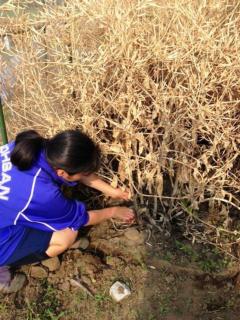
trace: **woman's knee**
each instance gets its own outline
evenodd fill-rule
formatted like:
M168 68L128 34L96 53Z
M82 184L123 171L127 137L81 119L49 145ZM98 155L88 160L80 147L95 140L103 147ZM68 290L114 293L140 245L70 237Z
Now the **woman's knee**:
M75 241L78 234L78 231L74 231L68 228L63 230L57 231L54 232L50 241L49 247L52 246L56 246L61 247L63 251L68 249Z

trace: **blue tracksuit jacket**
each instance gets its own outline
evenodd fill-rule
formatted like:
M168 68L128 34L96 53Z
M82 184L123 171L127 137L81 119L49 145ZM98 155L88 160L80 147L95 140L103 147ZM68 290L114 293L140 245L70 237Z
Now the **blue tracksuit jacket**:
M47 162L43 150L38 159L30 169L25 171L18 170L10 161L10 154L14 146L14 142L5 145L0 148L0 244L0 266L4 264L14 251L24 235L24 226L47 231L55 231L70 228L77 230L88 222L88 215L85 206L82 202L68 199L62 195L61 188L61 184L74 185L77 183L68 182L58 176Z

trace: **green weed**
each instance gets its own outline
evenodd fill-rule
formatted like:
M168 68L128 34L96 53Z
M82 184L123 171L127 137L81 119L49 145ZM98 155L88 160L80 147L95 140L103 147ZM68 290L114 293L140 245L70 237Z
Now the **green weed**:
M169 262L172 261L173 257L173 254L170 252L166 252L163 257L163 259Z
M76 298L79 302L84 300L88 298L88 297L87 293L83 292L84 291L80 291L76 294L75 298L76 296Z
M171 302L172 295L168 293L163 295L160 298L160 304L158 308L159 312L159 314L163 316L169 313L170 312Z
M8 313L8 309L6 305L4 303L0 303L0 319L4 319L7 318Z
M175 240L175 244L178 249L180 250L186 255L190 258L190 260L194 262L195 261L199 258L198 254L196 252L189 244L185 244L177 240Z
M192 246L188 244L183 243L177 240L175 240L175 242L176 248L186 255L189 259L192 262L196 263L203 271L208 272L218 272L226 268L229 263L229 260L221 255L216 247L208 248L210 247L204 248L198 252L196 252Z
M214 258L210 259L205 259L201 261L198 261L198 264L201 269L206 272L218 272L225 268L227 266L228 262L223 259L222 260L220 259L214 260Z
M107 301L110 301L110 298L104 294L98 293L100 294L96 294L94 297L96 302L101 305L103 303Z
M32 302L26 301L27 305L27 320L58 320L63 317L66 313L64 312L59 312L60 303L56 296L56 292L55 288L51 285L48 284L46 280L41 284L42 290L40 299L36 302Z

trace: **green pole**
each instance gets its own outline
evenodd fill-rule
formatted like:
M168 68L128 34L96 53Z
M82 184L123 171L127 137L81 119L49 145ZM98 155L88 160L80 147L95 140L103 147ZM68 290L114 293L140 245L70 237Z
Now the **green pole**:
M3 107L1 99L1 96L0 99L0 129L3 146L4 145L8 143L8 141L6 127L4 118Z

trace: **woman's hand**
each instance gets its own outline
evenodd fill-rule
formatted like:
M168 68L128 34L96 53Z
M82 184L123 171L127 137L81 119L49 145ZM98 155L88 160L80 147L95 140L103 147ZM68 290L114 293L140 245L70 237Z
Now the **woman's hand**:
M135 215L134 210L131 209L127 207L113 207L111 208L112 212L112 218L116 218L128 223L130 223L134 222L135 218Z
M88 211L89 219L86 225L95 225L109 219L113 218L122 220L123 222L131 224L135 221L135 214L133 210L127 207L121 207L117 206L119 207L111 207L98 210L92 210Z
M107 191L109 192L105 192L105 195L110 197L114 199L129 200L131 199L131 193L129 189L125 190L125 191L120 188L110 188L112 189Z

